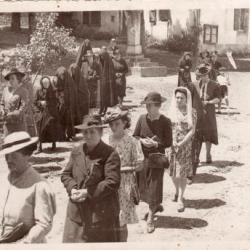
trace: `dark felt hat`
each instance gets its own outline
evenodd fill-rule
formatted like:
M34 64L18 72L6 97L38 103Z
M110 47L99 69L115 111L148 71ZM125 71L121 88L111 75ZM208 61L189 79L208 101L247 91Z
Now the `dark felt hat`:
M20 75L22 77L26 76L24 75L26 74L20 71L16 68L12 68L4 77L4 79L8 81L10 76L11 75L15 74L16 75Z
M104 123L110 123L116 120L120 119L125 116L127 116L129 112L128 111L118 110L114 110L107 112L104 119Z
M108 126L103 124L100 116L96 115L87 115L85 116L84 116L82 124L76 126L74 127L81 130L85 130L91 128L104 128Z
M141 103L142 104L157 104L165 102L167 99L161 96L161 94L157 92L151 92L147 94L147 95Z
M195 73L196 73L197 76L203 76L209 74L210 70L210 69L209 65L205 64L202 64L198 66Z

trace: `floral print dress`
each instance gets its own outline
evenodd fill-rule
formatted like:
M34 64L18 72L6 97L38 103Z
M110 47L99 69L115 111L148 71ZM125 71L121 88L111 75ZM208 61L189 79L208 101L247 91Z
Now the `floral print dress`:
M138 217L136 212L136 208L131 196L132 190L133 185L135 185L135 172L130 171L126 172L121 172L121 182L119 191L120 211L120 226L123 226L127 224L134 224L139 222ZM120 157L121 163L121 170L125 167L132 167L136 168L137 165L142 162L144 157L143 154L140 143L133 137L127 134L127 131L125 134L119 141L114 139L113 136L110 136L109 141L110 145L115 148L118 153Z
M193 138L192 137L189 141L179 148L179 150L176 154L174 151L171 151L170 156L171 157L170 162L170 176L177 177L186 178L193 175L192 158L192 142ZM190 130L188 126L187 122L180 122L176 123L172 123L173 137L173 141L178 143L182 141L189 132ZM196 112L193 108L192 116L193 124L196 124L197 116Z

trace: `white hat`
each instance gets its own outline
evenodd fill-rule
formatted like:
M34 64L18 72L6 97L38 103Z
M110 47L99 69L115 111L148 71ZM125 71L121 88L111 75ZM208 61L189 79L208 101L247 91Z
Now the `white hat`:
M37 143L38 139L38 137L31 137L28 133L24 131L19 131L21 132L14 132L10 134L5 137L0 151L0 156L5 155L10 153L15 152L32 144L33 144Z

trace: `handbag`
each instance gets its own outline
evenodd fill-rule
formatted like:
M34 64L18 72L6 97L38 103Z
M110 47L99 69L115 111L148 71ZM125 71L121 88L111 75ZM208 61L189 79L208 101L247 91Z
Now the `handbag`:
M0 244L8 243L12 243L17 241L23 238L28 234L29 230L26 225L23 224L25 223L19 223L18 225L14 227L12 231L2 235L1 237L0 235Z
M131 198L133 202L135 205L139 205L140 199L140 193L136 177L133 173L133 183L131 187Z
M169 162L168 158L165 154L159 153L150 153L148 158L149 160L149 165L148 163L149 168L168 169L169 167Z

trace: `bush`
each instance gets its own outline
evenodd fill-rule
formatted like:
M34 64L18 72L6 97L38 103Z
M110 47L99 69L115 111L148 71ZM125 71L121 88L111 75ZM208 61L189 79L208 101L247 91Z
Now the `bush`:
M72 32L70 29L66 29L63 27L57 27L55 23L58 15L57 13L40 13L36 15L36 27L34 31L31 35L29 44L23 45L18 44L13 54L5 65L4 64L5 68L16 67L24 67L26 71L37 72L42 72L46 65L51 65L59 61L64 56L69 53L74 49L76 45L74 37L70 36Z

